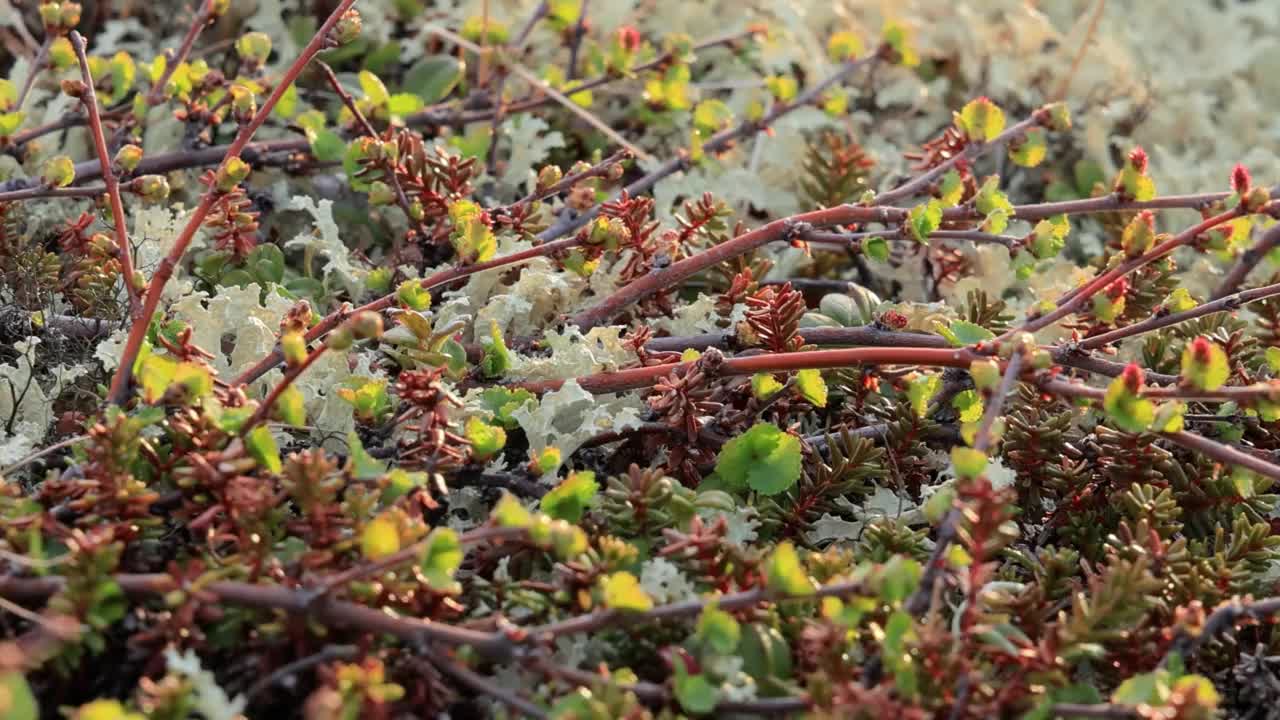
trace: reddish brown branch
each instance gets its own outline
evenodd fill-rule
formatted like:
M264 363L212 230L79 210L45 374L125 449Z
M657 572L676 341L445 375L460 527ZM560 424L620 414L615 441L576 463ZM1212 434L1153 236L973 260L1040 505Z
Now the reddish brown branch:
M74 30L68 35L80 67L82 80L85 88L80 99L88 113L89 131L99 160L99 164L115 227L115 236L121 269L122 280L127 293L131 320L138 321L141 313L141 306L127 229L127 220L124 210L119 183L111 166L112 162L106 142L95 89L86 54L84 38Z
M715 365L713 371L723 375L748 375L760 372L778 372L815 368L821 369L870 365L916 365L936 367L966 367L979 356L967 349L913 348L888 347L884 348L868 348L864 347L782 353L767 353L743 357L725 358ZM651 386L658 378L667 376L674 370L692 368L693 362L685 362L634 368L597 374L578 378L577 382L585 391L597 394L614 393ZM536 393L558 390L566 381L562 380L546 380L512 384Z
M132 367L147 332L150 319L157 310L165 285L180 262L190 243L219 196L216 184L211 184L169 253L161 262L149 283L141 315L132 325L119 365L113 378L108 400L112 404L122 404L127 396L132 376ZM242 127L220 163L220 169L232 158L238 157L259 127L263 124L276 104L310 61L327 44L330 31L356 0L341 0L336 8L284 74L280 81L252 119Z

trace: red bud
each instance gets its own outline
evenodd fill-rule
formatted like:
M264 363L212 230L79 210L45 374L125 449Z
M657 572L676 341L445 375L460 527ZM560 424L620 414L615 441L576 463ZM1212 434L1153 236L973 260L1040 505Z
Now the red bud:
M1242 196L1246 195L1251 189L1251 179L1248 169L1242 164L1236 164L1233 169L1231 175L1231 185L1234 191Z
M1128 157L1129 162L1136 171L1140 174L1145 174L1148 162L1148 157L1145 151L1142 147L1138 146L1131 151Z
M628 25L624 25L615 32L620 45L629 52L635 52L640 48L641 42L641 36L639 32L635 27Z
M1197 363L1208 363L1211 359L1212 345L1210 341L1203 336L1198 336L1191 342L1191 350L1192 356Z
M1135 394L1141 390L1144 379L1142 369L1135 363L1129 363L1122 372L1121 376L1124 382L1126 389Z
M1127 278L1121 277L1106 287L1104 292L1109 299L1114 301L1125 295L1130 287Z

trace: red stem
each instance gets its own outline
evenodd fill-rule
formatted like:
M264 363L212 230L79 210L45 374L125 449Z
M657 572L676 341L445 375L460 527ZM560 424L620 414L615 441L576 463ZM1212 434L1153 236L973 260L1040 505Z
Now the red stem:
M725 358L713 371L723 375L748 375L760 372L779 372L815 368L835 368L865 365L918 365L940 367L967 367L978 355L967 349L899 347L861 347L784 353L767 353L743 357ZM613 393L651 386L658 378L668 376L673 370L692 367L693 362L685 362L634 368L597 374L578 378L577 382L584 390L596 394ZM512 384L536 393L558 390L567 381L561 379Z
M180 234L171 251L161 262L149 284L141 315L132 324L120 363L113 380L108 401L118 405L123 403L127 395L132 374L132 366L139 353L151 319L159 304L164 286L172 275L190 243L219 196L215 185L210 185L189 221ZM241 128L219 165L220 170L232 157L238 157L259 127L263 124L276 104L310 61L327 44L329 32L356 0L341 0L336 8L286 72L255 116Z
M104 184L115 226L115 236L121 267L121 272L129 303L131 320L138 321L141 311L138 289L135 285L135 272L131 252L131 245L127 232L126 219L118 180L111 167L112 162L106 142L93 81L87 59L84 38L74 30L68 35L79 64L83 83L86 87L81 101L87 110L89 123L89 133L93 141L98 158Z

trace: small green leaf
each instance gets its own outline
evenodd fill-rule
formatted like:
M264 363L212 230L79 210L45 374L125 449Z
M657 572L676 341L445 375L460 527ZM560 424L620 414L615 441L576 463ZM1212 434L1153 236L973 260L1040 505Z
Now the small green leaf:
M1210 391L1215 390L1224 385L1232 372L1225 351L1217 344L1202 335L1187 344L1181 356L1181 371L1183 380L1199 390Z
M829 38L827 45L828 58L833 62L840 62L856 58L863 53L863 43L857 35L848 31L838 31Z
M39 716L39 708L36 698L23 674L16 671L10 671L0 674L0 716L10 720L37 720Z
M50 159L44 166L42 173L42 179L45 184L51 187L58 188L69 186L75 179L75 164L69 156L59 155Z
M1024 167L1037 167L1042 163L1047 154L1046 132L1040 128L1034 128L1026 132L1025 138L1009 147L1009 157L1017 165Z
M245 436L244 443L251 456L261 465L271 473L278 473L283 469L277 445L269 429L264 425L260 425Z
M283 390L276 402L275 408L281 420L287 424L298 427L306 424L305 402L302 394L292 383Z
M797 371L795 378L797 390L805 400L816 407L826 407L828 398L828 389L820 371L816 369L804 369Z
M694 128L704 135L709 136L714 134L727 127L733 121L733 114L727 104L717 99L708 99L698 103L694 110L693 117Z
M386 465L372 457L364 448L359 436L354 430L347 434L348 454L348 470L356 480L371 480L382 476L386 471Z
M426 104L437 103L449 95L462 79L465 66L455 57L441 54L421 58L411 66L404 76L403 89L416 95Z
M953 320L948 328L940 323L935 323L936 330L955 347L964 347L995 339L994 333L974 323L962 320Z
M384 106L388 104L390 96L387 89L380 78L373 73L363 69L358 76L360 86L365 98L371 102L376 106Z
M148 403L158 402L165 394L177 371L178 363L166 356L150 355L143 361L140 376L143 400Z
M890 253L888 242L882 237L863 238L860 246L863 253L870 258L879 262L885 262L888 260Z
M347 145L338 134L327 128L320 128L313 131L307 131L307 139L311 144L311 154L316 156L316 160L320 163L337 163L347 151Z
M951 207L956 205L961 201L964 191L964 183L962 177L954 168L949 170L943 177L938 186L939 200L944 206Z
M977 449L960 446L954 446L950 452L952 464L958 477L965 478L975 478L982 474L987 464L988 459L985 453Z
M696 715L709 713L713 711L718 700L718 690L706 678L702 673L689 675L682 661L675 661L676 676L674 680L674 693L682 708L686 711Z
M970 140L981 142L991 141L999 136L1005 125L1005 120L1003 111L986 97L981 97L968 102L956 118L958 126L965 131Z
M1029 244L1032 254L1039 259L1045 259L1056 257L1065 245L1065 241L1070 229L1070 223L1065 215L1057 215L1038 222L1034 228Z
M1268 347L1265 352L1265 360L1270 370L1274 373L1280 372L1280 347L1276 347Z
M984 182L974 199L974 208L986 217L981 227L983 231L991 233L1001 233L1007 228L1009 219L1013 212L1013 207L1006 194L999 189L999 176L990 176Z
M965 390L956 394L951 403L959 413L959 420L963 423L977 422L983 414L984 404L981 395L974 390Z
M911 235L917 242L928 245L929 241L929 235L939 228L942 218L942 204L936 199L931 199L927 202L913 207L909 213L908 224Z
M923 568L919 562L901 555L894 555L884 566L881 571L879 593L882 600L887 604L895 605L906 600L916 591L923 575Z
M1139 395L1141 385L1134 386L1132 379L1133 373L1127 372L1111 381L1104 398L1104 409L1113 423L1122 430L1133 433L1141 432L1150 428L1155 419L1155 407L1151 401ZM1137 370L1137 376L1141 378L1141 372Z
M813 594L815 590L814 583L802 566L794 546L789 540L779 544L765 562L766 584L772 590L790 596L804 596Z
M368 560L375 561L393 554L399 551L401 547L400 534L397 523L390 517L381 515L368 522L360 533L360 546L363 557Z
M732 489L750 488L766 495L774 495L786 491L799 479L802 459L799 439L782 431L776 426L769 423L758 423L744 433L732 439L723 446L717 460L715 473Z
M0 113L0 137L6 137L15 133L21 126L25 118L25 113L18 111L12 112Z
M505 493L492 510L491 517L500 527L527 528L534 522L534 515L523 506L517 498L509 493Z
M490 338L482 339L483 355L480 365L481 374L487 378L494 378L503 376L511 367L511 357L500 329L496 321L490 321Z
M920 60L912 42L909 31L901 24L895 21L887 21L883 27L881 36L883 42L895 51L899 63L906 67L913 67L919 64Z
M505 430L501 427L489 424L478 417L474 416L468 419L465 428L465 436L470 443L473 457L478 461L486 461L498 453L505 445L507 439Z
M654 605L653 601L640 585L638 580L631 572L621 571L610 574L601 580L604 605L608 608L616 610L632 612L645 612L651 610Z
M721 655L729 655L735 652L739 643L741 632L739 624L731 614L720 609L713 603L706 606L700 616L697 626L697 637L715 652Z
M492 415L493 421L509 429L518 428L518 421L512 416L513 412L531 402L536 402L536 397L529 391L522 388L512 389L504 387L486 388L480 395L481 403Z
M594 473L589 471L571 473L565 480L542 497L540 506L543 512L553 518L563 520L575 524L581 520L583 514L599 489L599 485L595 479Z
M907 393L910 404L917 417L923 418L927 411L929 401L941 388L941 378L935 374L920 375L913 379L909 380Z
M462 545L456 532L449 528L436 528L427 536L419 566L430 588L451 594L460 590L460 586L454 579L453 575L461 565L463 558Z
M757 373L751 378L752 396L758 400L764 401L771 397L783 388L783 384L776 379L772 373ZM1280 348L1277 348L1277 353L1280 354Z
M397 93L390 97L388 103L388 109L391 114L402 117L416 112L420 110L424 107L423 101L416 95L409 93Z

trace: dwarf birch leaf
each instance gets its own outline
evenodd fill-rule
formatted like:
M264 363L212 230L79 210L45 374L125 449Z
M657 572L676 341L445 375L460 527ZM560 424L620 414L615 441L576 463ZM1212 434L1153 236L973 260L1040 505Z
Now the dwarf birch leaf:
M749 488L766 495L778 494L790 488L799 479L802 459L799 439L784 432L770 423L758 423L746 432L725 444L717 458L716 473L731 488L739 490Z
M819 369L804 369L796 372L796 388L804 399L816 407L826 407L828 396L828 389Z
M553 518L576 524L580 521L584 512L599 489L594 473L589 471L574 472L543 497L540 506L542 511Z
M641 586L636 576L629 572L621 571L612 574L602 579L602 586L605 606L611 609L635 612L645 612L653 608L654 602Z
M986 97L981 97L967 103L958 116L959 124L971 140L985 142L995 139L1005 127L1005 119L1003 111Z
M766 581L770 589L789 596L801 596L810 595L815 592L814 583L802 566L794 546L790 541L779 543L765 563Z

